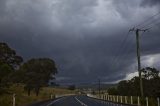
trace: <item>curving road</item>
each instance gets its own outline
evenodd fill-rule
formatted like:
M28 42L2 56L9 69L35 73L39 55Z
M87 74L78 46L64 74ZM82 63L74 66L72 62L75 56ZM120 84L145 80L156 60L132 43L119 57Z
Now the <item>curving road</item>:
M49 101L48 103L45 103L37 105L36 104L33 106L128 106L130 105L115 104L116 103L107 102L91 98L90 98L86 96L69 96L67 97L63 97L53 101Z

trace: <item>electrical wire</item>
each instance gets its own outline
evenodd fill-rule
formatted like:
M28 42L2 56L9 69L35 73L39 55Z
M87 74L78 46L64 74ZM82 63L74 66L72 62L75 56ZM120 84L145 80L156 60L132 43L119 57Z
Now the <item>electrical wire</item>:
M127 32L127 33L122 41L118 50L115 54L115 55L112 60L111 63L111 67L113 67L115 62L116 62L118 58L120 53L123 49L127 40L129 36L129 32Z
M160 10L159 12L152 16L147 19L139 24L134 27L139 27L143 25L150 20L159 15L160 15Z

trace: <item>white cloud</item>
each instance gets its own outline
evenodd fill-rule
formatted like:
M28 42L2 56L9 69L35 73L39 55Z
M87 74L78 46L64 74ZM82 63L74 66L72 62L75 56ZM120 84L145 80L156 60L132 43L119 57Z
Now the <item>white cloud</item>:
M142 57L142 67L156 67L154 68L159 67L159 64L156 63L160 63L160 54L150 54L152 55L147 55Z
M138 72L139 71L127 74L125 80L129 80L136 76L138 76Z

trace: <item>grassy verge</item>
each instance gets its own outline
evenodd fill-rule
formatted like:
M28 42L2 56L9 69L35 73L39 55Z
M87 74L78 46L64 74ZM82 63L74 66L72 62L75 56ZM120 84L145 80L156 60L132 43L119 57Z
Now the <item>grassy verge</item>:
M66 89L58 88L54 88L48 87L42 88L38 97L36 96L34 92L33 93L32 91L30 96L26 95L28 94L24 91L23 86L24 85L21 85L17 84L19 85L14 85L7 89L8 93L3 93L5 94L0 95L0 106L12 106L12 96L14 92L16 95L16 106L26 106L24 105L29 104L33 102L37 102L39 101L46 100L50 99L50 95L53 94L53 95L60 94L58 95L64 94L68 94L73 93L76 91L71 91Z

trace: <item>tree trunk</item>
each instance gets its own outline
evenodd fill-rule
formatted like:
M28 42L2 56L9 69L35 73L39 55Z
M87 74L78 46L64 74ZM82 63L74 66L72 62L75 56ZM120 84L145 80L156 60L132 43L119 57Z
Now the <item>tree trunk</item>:
M29 87L28 92L28 96L30 96L30 93L31 89Z
M35 90L36 94L37 97L39 94L39 92L40 88L38 86Z

